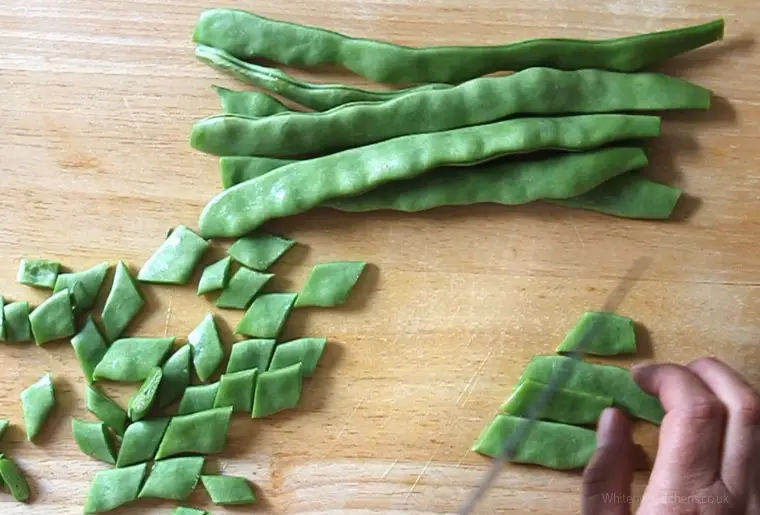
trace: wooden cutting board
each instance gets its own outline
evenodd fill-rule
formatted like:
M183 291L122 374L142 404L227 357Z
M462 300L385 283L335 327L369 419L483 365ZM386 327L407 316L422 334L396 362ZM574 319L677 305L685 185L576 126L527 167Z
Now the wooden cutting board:
M14 283L20 257L55 258L75 271L102 261L125 260L135 271L161 242L168 228L181 223L195 226L204 203L219 189L215 158L194 152L186 142L192 121L220 110L210 85L243 86L194 60L190 34L202 8L233 5L269 16L407 44L491 44L538 36L613 37L726 17L727 41L670 62L663 70L713 88L717 97L711 112L666 114L663 137L651 143L648 175L686 190L674 221L663 223L631 221L544 205L442 209L415 215L376 213L347 215L322 208L269 226L298 240L299 245L276 265L276 288L297 291L316 261L365 260L372 263L349 304L341 309L296 311L289 321L285 337L325 335L331 340L316 376L306 383L300 408L262 421L235 417L226 452L208 459L210 467L248 477L256 484L263 514L452 513L484 472L488 461L468 450L533 354L550 352L584 310L596 308L636 256L652 256L653 264L619 309L642 324L643 358L684 363L703 355L718 355L760 385L760 209L760 53L753 43L760 18L753 0L667 0L517 1L507 0L348 0L287 2L186 0L1 0L0 5L0 294L39 303L45 294ZM0 416L14 422L0 448L19 462L33 486L32 504L20 505L0 494L0 513L80 514L90 479L105 466L81 454L72 439L71 417L92 418L83 408L84 382L68 341L42 347L0 345ZM580 475L509 465L480 507L480 513L574 513L578 508ZM134 335L186 335L214 305L187 288L143 286L149 306L129 331ZM59 405L37 445L24 441L18 394L47 370L54 374ZM114 513L169 513L172 503L142 502ZM635 436L654 455L657 429L640 423ZM299 74L315 80L363 83L351 76L334 72ZM223 337L229 345L239 313L222 312ZM205 493L199 488L188 504L211 507ZM125 402L131 389L107 388ZM634 489L641 494L647 475L639 475ZM209 259L224 253L220 245Z

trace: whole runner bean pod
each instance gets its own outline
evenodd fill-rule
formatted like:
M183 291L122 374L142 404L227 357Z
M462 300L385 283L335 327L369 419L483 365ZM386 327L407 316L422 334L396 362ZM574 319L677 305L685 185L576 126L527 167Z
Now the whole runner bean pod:
M251 504L256 502L256 498L247 479L238 476L218 475L202 475L201 480L213 503L217 505L236 505Z
M140 387L130 399L128 407L128 414L130 419L134 421L144 418L149 412L155 401L162 377L162 369L156 366Z
M151 460L154 456L169 424L169 418L154 418L156 419L141 420L130 424L123 436L116 463L116 467L126 467L134 464Z
M121 260L117 264L113 283L103 309L101 318L107 342L112 342L121 335L129 323L142 308L145 302L138 290L127 267Z
M202 455L195 457L182 457L163 460L155 462L137 498L156 498L182 501L188 498L198 482L205 459Z
M582 338L583 348L579 351L585 354L600 355L607 355L628 354L636 352L636 337L633 322L630 318L607 312L586 312L571 330L567 334L556 350L557 353L569 352L576 348ZM590 336L585 336L592 325L594 329Z
M567 198L582 194L612 178L629 171L644 167L648 161L645 151L632 147L612 147L578 153L566 153L544 159L508 159L496 160L473 166L463 171L461 167L441 168L411 180L392 182L358 196L331 200L326 205L342 211L356 212L389 209L411 212L421 211L447 205L466 205L489 202L507 205L516 205L543 199Z
M226 444L229 424L232 412L232 407L223 407L186 415L177 416L172 418L156 454L156 460L158 460L179 454L193 453L198 454L211 454L221 452Z
M137 499L138 494L147 468L147 462L127 467L102 470L97 472L89 488L84 508L85 514L107 512Z
M300 363L283 368L261 373L258 376L254 393L254 400L252 412L252 418L263 418L284 410L295 408L300 400L303 380Z
M160 409L167 406L181 397L183 393L190 383L191 369L191 354L192 348L188 345L184 345L168 358L162 367L162 377L156 401L156 407Z
M252 369L236 372L223 374L220 379L219 384L219 388L215 398L213 407L220 407L231 406L235 412L251 412L253 401L253 395L257 373L257 369Z
M75 311L80 312L90 309L95 303L103 284L110 265L108 262L103 262L88 269L80 272L68 273L59 274L54 285L54 294L64 289L68 289L73 293L74 299ZM78 284L79 288L73 289Z
M314 266L304 286L296 299L294 307L306 307L310 306L327 307L332 307L344 304L353 288L364 270L366 263L357 261L339 261L341 262L319 263Z
M282 329L295 301L297 295L293 293L267 293L256 298L235 328L235 333L258 338L276 338Z
M201 233L210 237L240 236L254 229L269 219L300 213L333 198L357 195L389 181L413 178L429 170L448 165L467 165L513 153L546 149L587 150L622 139L650 137L659 135L659 117L608 114L566 117L517 119L491 124L434 133L407 136L310 160L296 162L223 191L211 200L203 210L199 221Z
M94 380L107 380L129 382L143 381L154 372L154 368L161 364L174 342L174 336L164 338L124 338L116 341L110 346L102 359L93 372Z
M220 308L231 309L245 309L255 296L274 275L273 274L260 272L241 266L230 280L228 285L221 293L217 299L216 306Z
M217 86L213 86L219 98L224 113L239 114L247 116L258 117L268 116L282 112L290 111L290 109L275 98L265 93L257 91L236 91Z
M76 331L74 317L74 310L71 301L71 297L68 289L64 289L48 298L33 311L29 316L29 320L33 336L37 345L41 345L45 343L73 335Z
M596 68L632 72L719 40L723 38L724 22L721 18L708 23L659 32L602 40L556 39L533 39L495 46L438 46L415 48L362 38L356 38L315 27L274 20L243 11L231 9L209 9L202 13L192 34L195 42L223 49L242 59L265 59L297 67L313 67L323 65L340 65L374 82L389 83L438 82L455 83L499 71L523 69L536 66L566 69Z
M230 281L232 258L228 256L206 267L203 272L198 286L197 295L202 295L214 291L221 290L227 287Z
M184 415L205 411L214 408L215 400L221 383L217 382L208 384L191 386L187 388L182 396L178 409L178 415Z
M326 338L301 338L282 343L276 346L269 370L275 370L285 368L292 365L300 364L301 370L301 374L305 377L310 377L312 376L323 353L326 342Z
M111 464L116 464L116 456L113 444L105 424L101 422L90 422L72 418L72 433L77 444L82 452L101 461Z
M219 167L222 186L225 189L250 179L263 175L268 172L294 162L293 160L257 157L227 156L229 157L221 157Z
M556 469L575 469L582 468L587 464L594 452L596 445L596 431L570 425L541 421L532 421L530 430L512 458L512 462L535 464ZM482 433L472 446L472 451L492 457L497 457L500 453L505 439L528 420L517 417L500 414L494 420Z
M552 393L549 401L537 416L541 419L576 425L595 425L599 419L603 410L612 405L613 399L607 396L601 396L560 388ZM548 385L531 379L527 379L516 387L512 393L501 406L501 411L508 414L518 416L525 416L540 396L545 395Z
M262 371L266 371L268 369L275 345L275 339L250 339L237 342L233 344L230 355L226 371L228 374L244 370L255 369Z
M29 486L22 472L10 458L0 454L0 483L5 483L9 488L14 499L21 502L27 501L30 494Z
M238 239L229 249L228 253L237 261L247 267L256 270L266 270L294 245L296 241L270 234L262 233L258 233Z
M85 392L85 402L86 408L100 420L110 427L116 434L123 435L128 422L128 415L123 409L104 393L95 387L88 385Z
M88 383L92 383L94 369L106 353L108 348L99 330L90 315L82 330L71 339L71 344L79 362L83 373Z
M26 259L22 259L19 268L17 276L17 281L22 284L42 288L53 289L60 269L60 263L46 260Z
M189 280L195 267L210 244L187 227L180 225L173 230L155 253L147 261L138 274L137 279L143 282L166 284L186 284Z
M52 377L50 373L46 373L36 382L25 389L20 396L27 439L32 442L40 432L55 405L55 398L54 387L52 381Z
M213 315L209 313L196 328L192 331L188 337L188 342L192 349L192 358L196 372L201 381L206 382L216 370L220 364L224 356L224 352L214 319Z
M3 308L5 332L5 340L10 343L19 343L31 341L32 337L31 327L29 317L29 303L25 301L22 301L5 304Z

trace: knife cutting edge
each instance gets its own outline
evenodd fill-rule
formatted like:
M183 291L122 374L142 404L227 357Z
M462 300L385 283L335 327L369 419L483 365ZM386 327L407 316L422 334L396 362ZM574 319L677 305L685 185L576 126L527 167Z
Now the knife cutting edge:
M572 374L577 362L582 360L584 344L591 339L595 330L596 320L592 319L591 323L584 327L574 348L564 354L571 359L560 361L561 365L554 372L547 382L547 386L529 408L522 416L523 420L514 431L505 438L501 452L493 461L489 469L478 485L469 495L458 511L458 515L470 515L474 509L477 503L497 477L505 462L511 460L527 436L533 424L551 400L553 396L565 383ZM642 276L644 271L651 263L652 259L648 257L641 257L636 259L632 265L616 286L610 293L601 307L600 312L615 312L635 282Z

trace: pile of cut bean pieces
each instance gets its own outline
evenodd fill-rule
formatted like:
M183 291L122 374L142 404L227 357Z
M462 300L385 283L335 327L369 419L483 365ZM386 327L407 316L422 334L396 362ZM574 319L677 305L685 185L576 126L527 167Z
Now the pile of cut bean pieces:
M411 48L266 18L242 10L212 9L202 12L193 32L197 58L261 90L236 91L215 86L224 113L198 120L191 129L190 144L198 150L219 156L222 190L207 203L198 223L203 237L238 237L270 220L300 213L322 206L350 212L385 210L416 212L441 206L486 203L513 205L541 201L623 217L645 219L669 219L682 193L679 189L647 179L638 172L647 166L646 140L661 135L659 111L709 109L712 95L708 89L670 75L641 71L723 38L724 19L667 31L603 40L538 39L497 46L480 46ZM277 69L260 65L254 61L274 62L298 68L338 65L372 81L390 85L415 85L403 89L367 90L341 84L308 83ZM269 93L275 94L300 106L292 109ZM493 72L514 72L494 77Z

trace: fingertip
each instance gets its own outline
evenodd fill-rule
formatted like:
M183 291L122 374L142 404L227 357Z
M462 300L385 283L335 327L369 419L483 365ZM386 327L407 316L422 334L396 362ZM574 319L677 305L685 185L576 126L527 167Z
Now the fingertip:
M626 414L622 411L616 408L607 408L602 413L599 420L597 428L597 447L616 447L628 445L632 443L632 433L630 421Z

